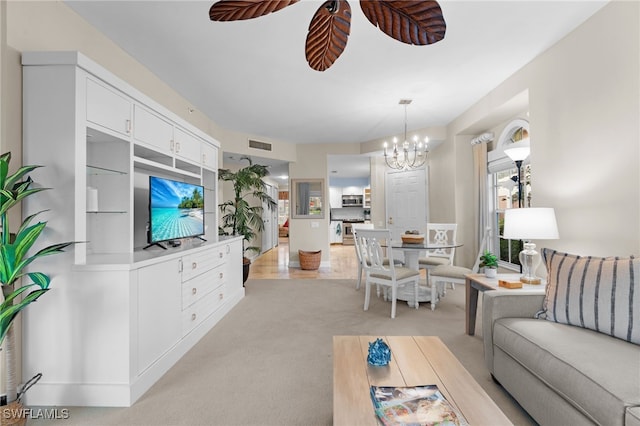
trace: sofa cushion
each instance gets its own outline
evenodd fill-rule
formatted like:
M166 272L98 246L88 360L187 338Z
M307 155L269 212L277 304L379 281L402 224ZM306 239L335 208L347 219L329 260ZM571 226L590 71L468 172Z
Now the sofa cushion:
M624 424L625 407L640 405L640 346L600 333L583 328L534 319L522 318L503 318L494 323L494 344L519 363L550 388L579 410L599 424Z
M548 273L546 295L543 307L543 313L547 320L588 328L640 345L640 258L617 258L585 257L559 252L546 248L542 250Z
M637 407L631 407L627 408L627 411L625 421L625 426L640 426L640 407L636 406Z

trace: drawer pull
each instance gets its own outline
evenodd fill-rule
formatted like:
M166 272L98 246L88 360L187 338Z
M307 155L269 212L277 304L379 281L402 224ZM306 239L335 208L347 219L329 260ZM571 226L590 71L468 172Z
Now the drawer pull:
M197 316L196 313L192 313L191 318L192 321L195 321Z
M197 288L193 287L195 288L192 288L192 294L195 295L196 295L197 291Z
M196 269L197 267L197 262L193 262L192 265L192 269Z

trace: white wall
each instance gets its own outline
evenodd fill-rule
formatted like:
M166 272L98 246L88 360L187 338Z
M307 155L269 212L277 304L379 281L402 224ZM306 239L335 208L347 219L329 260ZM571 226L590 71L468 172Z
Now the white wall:
M640 41L639 31L640 3L613 1L573 32L513 75L450 124L446 146L432 156L432 184L431 193L432 219L455 220L463 225L459 234L462 241L473 241L473 218L467 216L467 201L473 198L472 187L468 186L472 163L468 138L461 137L494 111L528 88L532 148L530 160L534 171L535 206L555 207L561 240L537 242L539 246L546 246L580 254L625 256L633 253L640 254L640 135L639 128L640 106ZM475 256L467 245L462 248L462 260L469 264ZM454 217L445 216L440 208L444 206L448 215L452 201L456 204ZM454 189L448 182L454 175ZM451 190L456 190L453 201Z

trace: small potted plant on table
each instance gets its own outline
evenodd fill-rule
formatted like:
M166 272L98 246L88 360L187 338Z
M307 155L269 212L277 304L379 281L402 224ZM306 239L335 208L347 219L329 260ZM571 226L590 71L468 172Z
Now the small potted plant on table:
M495 278L497 274L498 260L497 256L493 254L489 251L485 250L484 254L480 258L481 263L479 265L480 267L484 267L484 272L486 277L491 278Z

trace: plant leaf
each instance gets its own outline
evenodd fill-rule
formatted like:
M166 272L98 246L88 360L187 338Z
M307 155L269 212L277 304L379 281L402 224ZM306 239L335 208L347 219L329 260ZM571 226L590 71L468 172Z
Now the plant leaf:
M360 0L360 5L365 15L372 24L389 36L404 43L416 45L424 45L436 43L444 38L446 30L446 24L440 6L437 1L388 1L382 0L378 1Z
M36 300L49 289L39 289L28 294L18 303L14 305L3 303L0 307L0 345L2 342L7 332L13 321L19 312L32 302ZM27 287L22 287L17 290L7 297L7 300L13 300L17 296L16 292L22 293Z
M209 14L210 20L215 21L231 21L253 19L282 9L290 5L298 2L300 0L222 0L213 4L210 9Z
M324 71L333 65L333 64L343 52L346 46L350 32L351 10L349 3L345 0L329 0L322 4L313 17L310 23L306 41L305 49L306 59L311 68L318 71Z

